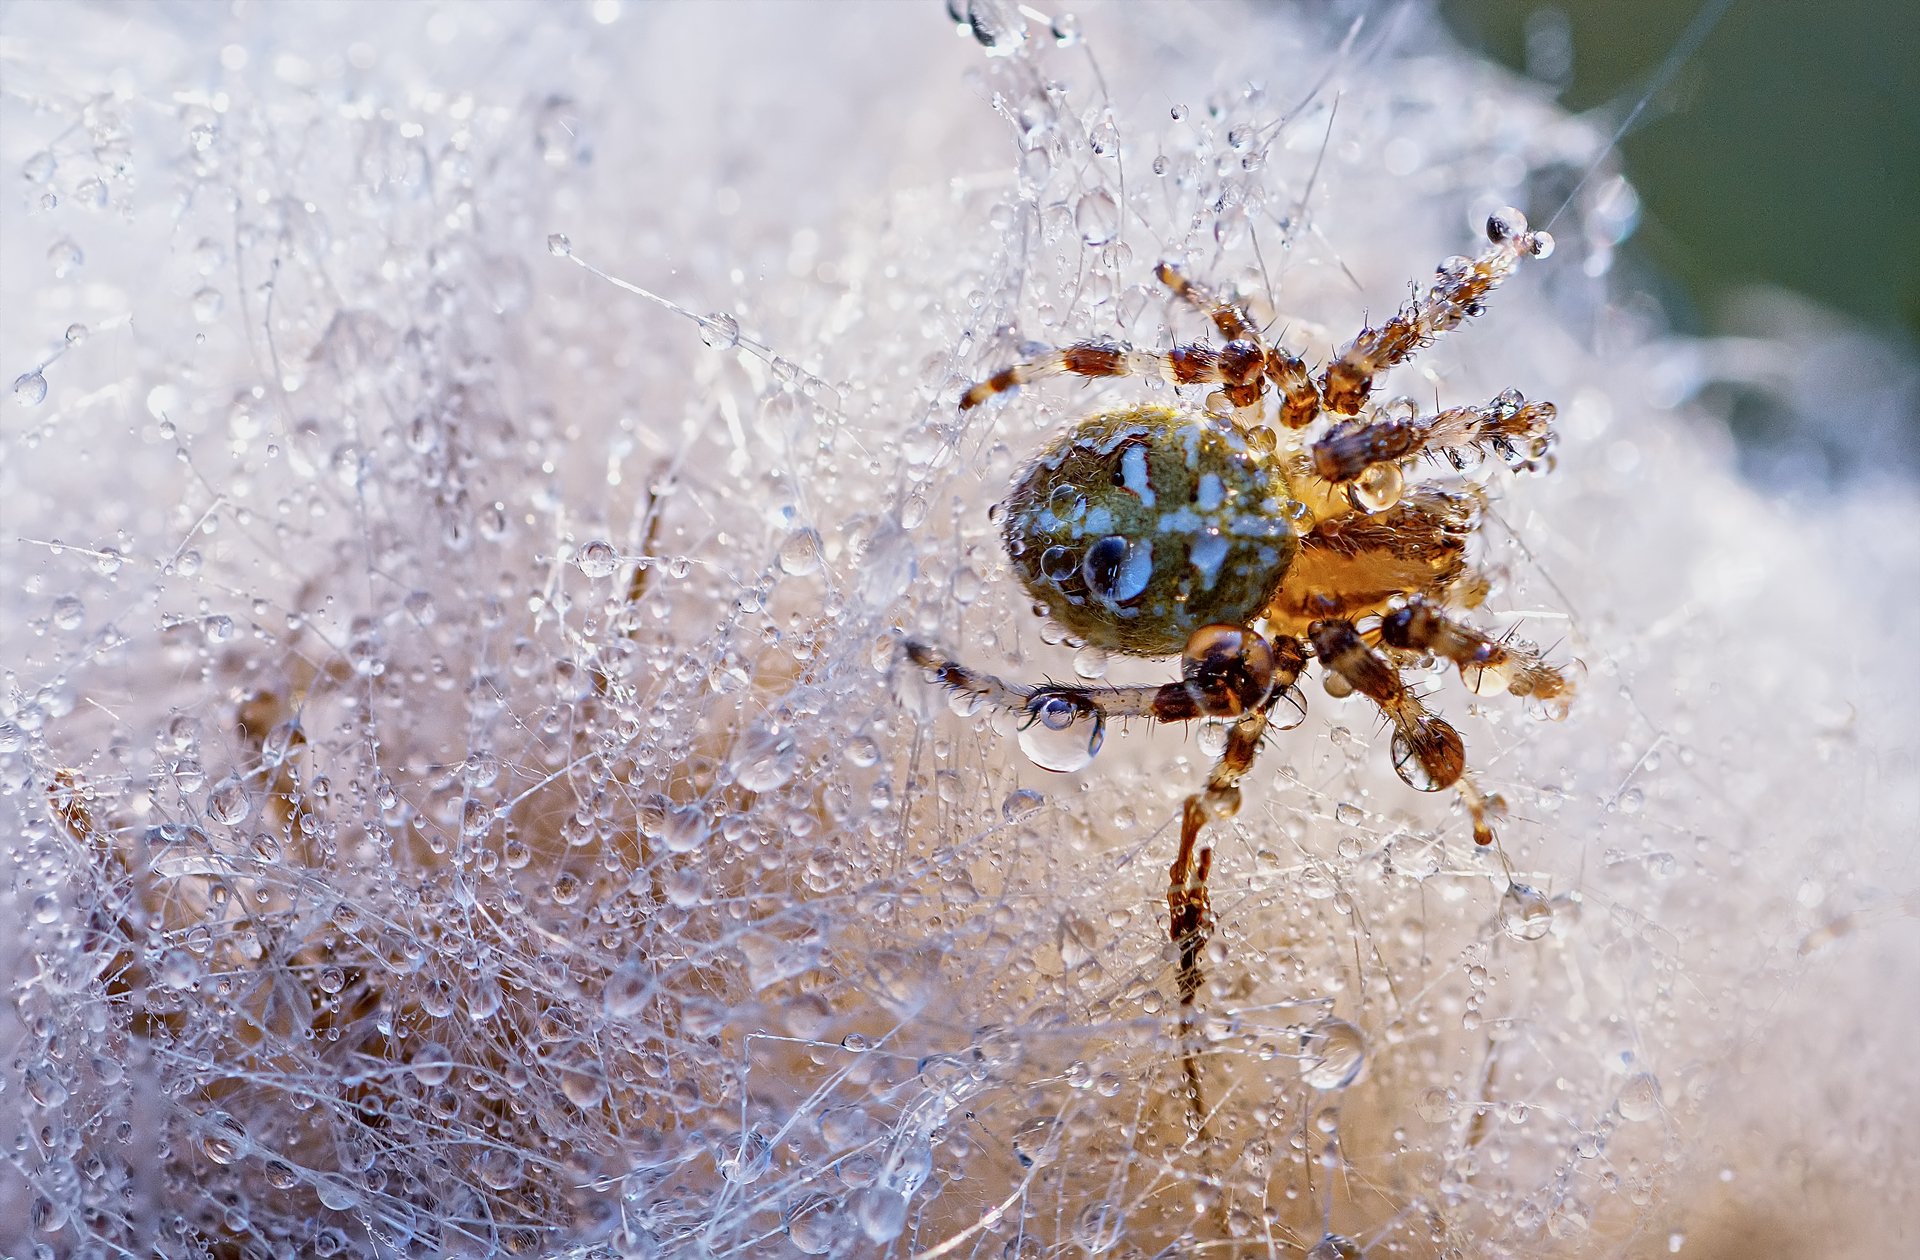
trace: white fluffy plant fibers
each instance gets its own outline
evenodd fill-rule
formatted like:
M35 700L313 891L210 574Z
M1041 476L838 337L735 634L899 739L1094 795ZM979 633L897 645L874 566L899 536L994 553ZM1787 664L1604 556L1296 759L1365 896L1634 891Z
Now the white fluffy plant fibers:
M1 1105L11 1127L0 1243L55 1254L1143 1255L1812 1254L1876 1254L1913 1215L1911 1004L1865 997L1912 991L1911 862L1889 844L1913 815L1914 726L1882 664L1913 631L1909 501L1786 515L1739 485L1722 450L1644 397L1645 330L1591 281L1626 224L1631 193L1599 179L1554 224L1561 243L1389 390L1455 405L1513 386L1562 406L1559 470L1520 482L1488 469L1490 603L1587 668L1574 716L1557 725L1427 678L1510 813L1500 853L1475 851L1457 809L1399 785L1371 710L1312 691L1309 723L1272 740L1219 847L1206 1011L1207 1138L1187 1133L1162 904L1173 817L1214 746L1195 731L1119 731L1079 776L1040 773L988 719L957 715L891 662L895 626L1023 679L1104 667L1047 636L1008 577L986 510L1043 434L1140 384L1053 385L961 418L955 393L1036 341L1201 334L1150 281L1158 258L1249 295L1290 346L1318 358L1458 251L1499 203L1552 213L1605 139L1447 50L1417 12L1368 11L1356 36L1278 11L1095 8L1078 43L1010 7L975 5L980 38L949 38L938 9L673 6L6 10L4 353L8 377L47 364L6 409L0 775L16 958ZM700 310L727 312L697 327L570 266L567 250Z

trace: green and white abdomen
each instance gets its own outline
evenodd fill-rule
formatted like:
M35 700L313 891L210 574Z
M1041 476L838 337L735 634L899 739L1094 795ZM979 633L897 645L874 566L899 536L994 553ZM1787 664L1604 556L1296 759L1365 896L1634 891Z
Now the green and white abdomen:
M1135 656L1178 656L1193 631L1208 624L1248 625L1261 615L1299 548L1286 483L1269 454L1255 449L1231 422L1182 407L1142 406L1090 416L1041 452L1002 504L1004 546L1024 586L1057 622L1086 644Z

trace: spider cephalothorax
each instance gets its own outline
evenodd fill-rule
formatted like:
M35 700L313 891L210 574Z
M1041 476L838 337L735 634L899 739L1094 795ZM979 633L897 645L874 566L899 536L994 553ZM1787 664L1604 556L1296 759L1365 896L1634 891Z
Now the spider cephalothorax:
M1181 659L1180 679L1157 686L1007 684L908 639L904 653L948 690L1014 715L1030 758L1050 770L1076 770L1090 761L1111 718L1229 720L1226 745L1202 789L1187 797L1167 894L1184 1028L1201 981L1199 954L1211 932L1205 824L1230 819L1263 738L1304 704L1294 683L1310 660L1319 662L1329 693L1371 700L1391 730L1393 766L1407 784L1424 792L1455 788L1469 809L1476 841L1490 844L1499 800L1483 795L1468 774L1463 738L1402 679L1402 667L1436 659L1452 663L1476 692L1500 688L1563 712L1572 684L1530 644L1474 628L1467 616L1489 587L1465 556L1481 515L1482 488L1459 479L1407 483L1423 460L1455 475L1491 453L1518 470L1546 465L1555 410L1508 389L1488 403L1423 414L1410 402L1371 403L1377 377L1472 315L1524 256L1543 257L1552 245L1514 210L1488 220L1488 250L1442 263L1433 286L1379 327L1366 327L1318 372L1264 338L1241 306L1209 296L1164 262L1158 278L1210 318L1226 345L1187 344L1159 354L1110 341L1086 341L1002 370L963 394L963 410L1043 377L1157 375L1177 386L1215 385L1208 407L1141 405L1087 416L1040 452L1002 503L1004 542L1015 573L1041 609L1084 645L1115 652ZM1198 1116L1199 1068L1188 1053L1189 1097Z

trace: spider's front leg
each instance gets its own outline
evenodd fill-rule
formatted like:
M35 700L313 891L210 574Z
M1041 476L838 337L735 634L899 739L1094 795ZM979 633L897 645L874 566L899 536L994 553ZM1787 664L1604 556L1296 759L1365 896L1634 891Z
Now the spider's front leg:
M1508 208L1489 217L1486 230L1491 246L1476 259L1452 259L1440 267L1436 283L1421 297L1405 305L1386 325L1362 330L1323 371L1319 388L1328 411L1341 416L1355 416L1366 406L1377 375L1404 362L1439 335L1481 312L1486 296L1526 257L1545 258L1554 246L1549 233L1529 231L1523 214Z
M969 388L960 398L960 410L967 410L1033 381L1069 374L1091 377L1157 376L1176 385L1220 384L1236 408L1256 404L1262 389L1263 355L1254 341L1239 340L1217 349L1202 343L1177 346L1164 354L1136 349L1119 341L1100 339L1080 342L1004 369Z

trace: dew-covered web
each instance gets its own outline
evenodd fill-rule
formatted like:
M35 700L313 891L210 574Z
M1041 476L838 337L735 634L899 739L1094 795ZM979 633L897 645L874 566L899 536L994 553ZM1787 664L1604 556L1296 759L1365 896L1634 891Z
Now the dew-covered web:
M1912 553L1857 545L1911 497L1792 518L1738 485L1726 454L1670 409L1692 384L1643 311L1609 300L1606 276L1637 202L1601 158L1609 132L1454 52L1419 10L1096 7L1074 20L976 0L956 37L938 8L634 7L582 7L332 8L91 14L19 5L0 24L6 372L0 781L12 926L0 1243L40 1255L1250 1256L1683 1254L1756 1227L1819 1229L1838 1208L1769 1205L1765 1186L1846 1182L1911 1218L1913 1067L1872 1060L1900 1108L1815 1074L1822 1055L1777 1030L1813 1003L1842 1043L1871 1027L1864 977L1912 976L1912 866L1886 847L1914 808L1912 712L1874 688L1865 661L1915 618L1864 566L1913 578ZM1316 363L1463 251L1494 206L1554 212L1555 257L1526 267L1385 391L1454 406L1516 387L1561 407L1556 472L1468 471L1489 493L1487 617L1583 664L1573 716L1554 724L1435 669L1417 678L1508 810L1497 849L1476 849L1459 806L1400 784L1374 710L1309 685L1306 723L1271 739L1217 848L1201 1028L1205 1133L1187 1116L1164 897L1180 807L1221 745L1208 729L1116 729L1079 774L1038 770L1002 722L960 711L895 658L900 629L1008 677L1164 681L1173 664L1105 659L1050 630L1012 581L988 510L1043 439L1100 403L1171 395L1152 383L1055 381L963 415L959 391L1042 344L1108 335L1155 347L1209 332L1152 280L1157 260L1247 300L1272 337ZM1820 960L1865 935L1881 952L1834 973ZM699 315L675 315L574 263L622 277ZM118 42L109 60L64 38L74 21ZM1752 1074L1804 1111L1755 1104Z

